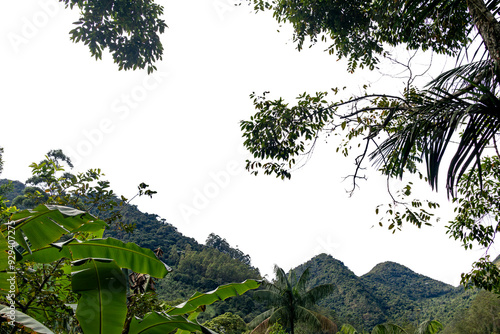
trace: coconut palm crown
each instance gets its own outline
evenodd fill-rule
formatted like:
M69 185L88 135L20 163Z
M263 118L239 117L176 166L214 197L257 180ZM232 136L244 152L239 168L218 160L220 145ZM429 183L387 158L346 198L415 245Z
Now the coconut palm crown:
M328 284L318 286L306 291L306 284L309 278L309 267L297 278L294 272L290 271L288 275L279 267L275 265L274 270L276 278L273 282L269 282L265 281L262 285L264 289L256 291L255 296L258 299L267 303L272 308L258 316L249 324L256 327L251 334L255 334L266 333L270 326L278 322L292 334L294 334L295 327L297 323L302 323L307 326L326 333L335 333L338 327L328 318L312 310L314 306L318 301L331 294L335 289L334 285Z

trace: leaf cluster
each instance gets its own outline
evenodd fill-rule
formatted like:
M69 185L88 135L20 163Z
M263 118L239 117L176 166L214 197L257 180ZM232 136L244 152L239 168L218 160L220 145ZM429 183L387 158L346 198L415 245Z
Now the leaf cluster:
M462 1L436 0L416 1L412 0L342 1L307 0L302 1L292 0L274 0L270 1L252 0L256 11L269 10L273 11L273 15L279 23L290 23L294 29L293 40L301 50L307 37L313 45L320 40L331 44L327 48L330 54L335 54L340 58L349 58L348 70L352 72L359 66L374 69L378 63L380 55L385 55L384 45L406 45L408 49L415 50L420 49L424 50L431 49L438 53L454 55L470 41L468 37L472 24L466 4Z
M163 48L159 35L165 31L166 23L160 18L164 11L163 6L157 4L152 0L140 0L134 1L122 0L100 1L66 0L60 0L69 8L77 7L80 11L80 19L73 23L78 26L70 31L70 37L73 42L82 42L87 45L93 58L101 59L103 50L107 47L112 54L114 62L118 64L119 70L138 69L147 68L148 74L157 69L152 63L162 58Z

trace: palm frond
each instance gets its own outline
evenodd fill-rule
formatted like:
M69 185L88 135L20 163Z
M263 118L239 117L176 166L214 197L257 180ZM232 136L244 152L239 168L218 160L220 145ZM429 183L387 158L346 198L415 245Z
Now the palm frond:
M295 309L295 317L296 319L300 319L300 322L316 330L320 330L322 325L320 321L316 315L316 313L306 308L299 306Z
M269 323L272 324L278 322L285 326L286 327L290 327L290 325L293 320L293 315L288 307L280 307L276 309L275 309L269 319Z
M263 321L250 332L250 334L265 334L270 326L269 319L270 318L268 318Z
M275 290L268 289L264 290L259 290L255 291L254 296L256 300L263 302L270 305L279 306L283 305L286 301L285 297L282 295L282 291L281 290L275 291Z
M484 60L480 61L472 62L452 69L444 72L428 83L426 86L429 90L438 89L449 91L455 91L455 93L467 92L470 85L468 81L464 81L464 78L472 79L474 82L479 83L486 81L491 81L495 79L494 72L492 69L493 64L491 60Z
M262 324L260 323L262 323L269 320L270 317L274 311L274 309L270 309L262 313L257 316L249 323L249 327L252 328L256 328Z
M310 271L308 267L301 275L298 280L294 288L300 292L306 291L305 290L306 288L306 284L309 279L310 275Z
M289 281L287 276L283 269L276 265L275 264L274 271L276 276L276 280L275 285L284 290L287 289L291 291L292 290L291 283Z
M338 328L336 324L330 319L325 316L321 315L320 313L314 312L314 313L316 317L320 323L321 328L321 332L327 334L332 334L337 333Z
M496 97L497 85L491 61L482 61L460 67L444 73L434 80L419 103L398 116L406 118L404 124L389 136L370 157L377 164L385 164L385 173L401 177L406 169L411 158L420 152L421 156L425 159L428 179L433 188L437 188L439 171L446 152L452 140L462 132L456 150L448 168L447 180L446 185L450 194L454 195L454 188L457 182L473 162L479 163L479 159L487 145L500 130L500 100Z
M317 286L313 288L306 292L303 298L304 302L304 305L308 307L316 304L317 302L326 297L334 292L336 288L335 285L331 284L325 284L323 285Z

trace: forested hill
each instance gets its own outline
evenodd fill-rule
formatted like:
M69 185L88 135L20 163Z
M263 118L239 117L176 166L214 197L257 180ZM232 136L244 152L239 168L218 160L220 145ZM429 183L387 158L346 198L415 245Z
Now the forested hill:
M393 262L385 262L377 265L369 272L361 277L364 282L377 290L389 290L396 291L401 295L408 297L411 300L418 300L442 296L455 290L453 286L447 284L430 278L416 273L404 266Z
M364 328L370 328L377 324L385 322L387 317L382 309L378 300L373 295L372 291L342 262L326 254L320 254L307 262L295 268L297 275L301 274L306 268L309 268L310 274L309 287L325 284L334 284L336 288L335 292L321 302L321 306L333 310L341 322L350 324Z
M339 321L343 323L349 323L361 329L369 330L378 323L391 322L402 325L414 323L428 319L435 319L445 324L451 321L455 312L469 306L476 293L472 291L465 291L463 287L455 287L416 273L404 266L393 262L387 262L376 265L370 272L360 277L356 276L351 270L341 262L326 254L321 254L294 269L299 275L309 266L310 274L310 287L322 284L333 283L337 288L333 294L322 301L322 307L334 310Z
M219 285L236 282L241 282L249 278L257 279L261 278L259 270L251 266L251 258L239 250L230 246L226 240L214 234L209 235L205 244L200 244L193 238L188 237L179 232L177 228L155 214L143 213L135 205L126 205L120 208L121 220L125 225L134 225L133 233L129 233L115 225L105 231L104 237L112 237L127 242L133 242L140 246L154 250L158 248L162 250L160 258L174 270L166 277L156 283L158 297L172 305L182 302L196 292L205 292L214 289ZM255 303L251 292L244 295L209 307L205 313L200 316L201 321L230 311L239 315L248 322L255 316L263 311L263 306ZM12 190L4 195L11 203L22 209L29 208L31 202L24 197L26 193L34 191L36 187L27 187L19 181L12 181ZM1 179L0 185L6 184L9 180Z

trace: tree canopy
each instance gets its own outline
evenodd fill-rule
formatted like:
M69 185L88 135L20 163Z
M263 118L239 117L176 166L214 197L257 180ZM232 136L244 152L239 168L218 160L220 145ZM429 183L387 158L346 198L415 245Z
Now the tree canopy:
M82 42L87 45L93 58L101 59L103 50L108 48L120 70L137 69L147 68L148 74L157 69L153 63L162 58L163 48L159 35L165 31L166 23L160 17L164 12L163 6L157 4L152 0L141 0L133 1L123 0L101 1L59 0L72 9L76 6L80 11L80 18L74 23L77 27L70 31L70 37L73 42Z
M500 3L491 0L487 5L479 0L472 0L467 3L460 1L387 1L363 2L313 1L301 2L277 1L264 3L257 1L256 9L270 8L279 22L291 22L295 30L294 38L300 49L307 35L315 43L320 35L323 40L330 38L333 42L329 50L340 57L349 56L352 71L358 64L371 66L378 61L374 54L384 54L384 45L404 45L409 49L431 50L457 56L468 51L472 44L472 29L475 24L488 52L479 60L464 64L439 76L423 91L411 86L404 87L402 97L381 93L354 97L348 101L326 102L327 92L299 95L297 106L290 106L281 99L270 101L264 96L252 95L257 112L250 120L241 122L246 147L258 160L247 164L248 169L263 169L267 173L290 178L290 170L297 156L307 153L321 133L349 129L349 139L363 135L367 145L375 144L370 157L381 165L384 173L400 177L406 169L413 170L415 161L425 160L430 184L436 188L439 165L453 135L463 130L464 134L449 168L447 187L452 194L457 180L493 139L500 129L499 117L495 111L497 100L495 94L497 87L495 49L488 40L495 37L492 33L500 27L494 16ZM381 143L375 140L381 133L385 134ZM487 13L493 16L488 22L484 17ZM342 106L352 107L342 112ZM357 27L364 20L363 29ZM368 146L363 157L369 153ZM490 28L481 28L488 23Z
M305 93L299 95L293 105L282 98L270 99L268 93L251 95L257 112L249 119L241 122L244 144L255 159L247 161L247 169L254 174L261 172L289 179L293 170L302 163L304 157L311 155L318 140L333 135L339 135L344 138L338 145L337 151L348 157L356 143L362 149L355 159L356 168L352 176L354 191L368 160L389 179L415 174L428 181L432 189L438 189L438 177L443 164L447 164L446 187L448 195L455 198L462 187L459 183L469 171L477 170L477 183L481 189L483 182L482 158L499 154L496 141L500 132L500 101L498 97L500 49L499 1L467 0L444 0L422 1L411 0L343 1L321 1L253 0L256 11L271 10L278 22L292 24L294 31L294 40L300 50L308 37L312 44L326 43L330 53L349 60L347 71L352 72L358 67L376 68L381 58L390 58L390 48L400 46L413 50L440 53L454 58L457 66L440 74L423 87L417 87L411 65L404 64L409 77L398 93L384 91L374 92L365 86L362 93L346 99L329 99L329 92ZM389 228L401 227L404 221L420 226L428 224L438 203L427 201L427 209L419 199L410 199L412 186L409 182L400 192L400 197L394 197L387 212L391 218ZM483 238L480 233L466 233L479 244ZM488 223L476 218L476 226ZM474 227L462 224L463 229L470 231ZM334 96L339 93L339 88L332 88ZM492 233L499 231L497 221ZM394 208L402 204L403 211Z
M232 248L226 240L215 234L211 233L208 237L206 241L206 246L216 249L223 253L228 254L231 258L239 260L243 263L250 266L251 264L251 259L249 255L244 253L240 250L236 248Z
M354 70L358 65L373 68L379 61L378 57L384 54L386 45L398 45L403 43L413 50L421 49L425 50L429 49L442 54L455 55L468 43L472 22L466 3L462 1L437 1L433 0L419 1L396 1L384 0L368 1L364 0L350 1L328 1L314 0L310 1L276 0L271 1L253 0L256 10L272 10L277 21L291 23L294 29L293 39L297 44L298 50L302 49L307 38L313 43L323 41L329 44L327 50L340 58L348 57L350 70Z

